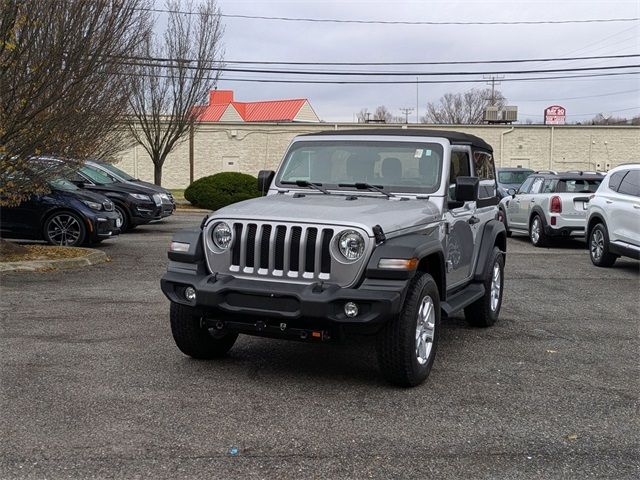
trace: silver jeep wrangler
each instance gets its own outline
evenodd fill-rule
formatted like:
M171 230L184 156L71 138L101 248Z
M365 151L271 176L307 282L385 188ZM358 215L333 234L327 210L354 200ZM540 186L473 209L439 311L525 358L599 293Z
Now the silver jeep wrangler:
M206 360L224 355L233 345L239 333L314 342L335 341L350 333L376 334L380 370L389 381L400 386L416 386L426 379L434 361L442 316L464 309L465 317L475 326L488 327L497 320L502 300L506 243L505 226L497 220L498 200L491 146L478 137L456 132L408 129L330 131L299 136L292 141L277 172L260 171L258 185L265 196L228 206L205 218L200 229L177 232L170 246L168 271L161 280L162 290L171 302L170 315L172 332L179 350L192 357Z

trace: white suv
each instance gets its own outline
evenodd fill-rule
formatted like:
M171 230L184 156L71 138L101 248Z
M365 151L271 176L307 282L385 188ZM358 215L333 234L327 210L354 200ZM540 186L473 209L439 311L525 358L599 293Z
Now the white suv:
M505 224L507 234L516 233L528 234L533 245L537 247L547 246L552 237L572 237L585 235L587 207L590 197L598 188L604 177L598 173L576 172L557 173L553 172L536 172L527 178L517 191L509 189L509 195L501 200L499 207L499 217Z
M591 259L594 265L602 267L611 267L619 256L626 256L640 260L640 164L627 164L615 168L609 171L595 194L591 198L588 205L587 236L587 241Z

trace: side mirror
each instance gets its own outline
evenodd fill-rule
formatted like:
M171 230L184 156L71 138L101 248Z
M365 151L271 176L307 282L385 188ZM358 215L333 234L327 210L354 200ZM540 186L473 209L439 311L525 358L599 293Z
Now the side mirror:
M478 177L460 176L456 178L456 184L455 199L462 202L475 201L478 199L479 183L480 181Z
M261 170L258 174L258 189L264 197L267 192L275 176L275 172L271 170Z
M514 198L515 198L516 193L516 189L512 188L509 188L507 191L508 194Z

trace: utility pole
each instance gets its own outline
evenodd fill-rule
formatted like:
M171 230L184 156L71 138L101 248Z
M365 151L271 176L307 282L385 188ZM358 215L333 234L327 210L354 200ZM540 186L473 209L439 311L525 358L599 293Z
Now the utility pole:
M419 77L416 77L416 124L420 123L419 122Z
M500 85L500 80L505 79L504 75L484 75L483 78L490 81L486 82L486 84L491 86L491 106L495 106L495 84Z
M408 123L408 116L414 109L411 107L401 107L400 110L405 116L405 123L409 124Z

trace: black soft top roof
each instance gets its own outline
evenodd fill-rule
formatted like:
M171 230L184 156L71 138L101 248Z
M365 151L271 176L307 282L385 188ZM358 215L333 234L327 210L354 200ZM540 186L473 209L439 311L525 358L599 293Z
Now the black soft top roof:
M376 129L367 129L331 130L301 135L303 137L326 136L351 136L355 135L362 136L404 136L427 137L435 137L446 138L452 144L462 144L469 145L492 152L492 147L482 139L476 136L460 132L443 130L421 129L384 128Z

